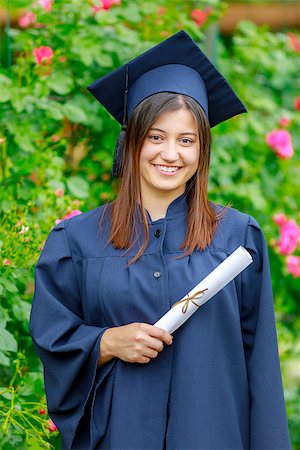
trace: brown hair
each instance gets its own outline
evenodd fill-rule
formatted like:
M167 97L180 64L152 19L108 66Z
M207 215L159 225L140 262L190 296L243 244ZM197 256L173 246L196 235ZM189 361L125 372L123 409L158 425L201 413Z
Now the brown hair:
M159 116L167 112L184 108L190 111L195 118L198 125L199 135L200 155L197 171L187 183L186 189L188 209L187 229L185 239L181 246L185 251L185 255L190 254L196 249L204 250L211 242L220 216L208 200L208 177L210 157L211 136L210 125L206 116L202 109L196 101L185 95L164 92L152 95L141 102L134 110L128 124L125 140L121 173L121 179L117 199L111 204L110 213L111 217L110 232L110 240L116 248L130 250L140 237L135 234L139 228L138 224L143 224L144 239L137 253L129 263L135 262L144 252L148 244L149 232L146 212L142 204L139 164L141 148L148 131ZM136 208L137 204L141 204L141 208Z

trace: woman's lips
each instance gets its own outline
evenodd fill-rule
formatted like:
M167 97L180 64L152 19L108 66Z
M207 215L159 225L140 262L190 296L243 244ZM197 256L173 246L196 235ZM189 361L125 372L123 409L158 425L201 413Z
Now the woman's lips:
M174 175L180 171L181 167L175 166L170 166L155 164L153 164L156 170L160 173L164 175L170 176Z

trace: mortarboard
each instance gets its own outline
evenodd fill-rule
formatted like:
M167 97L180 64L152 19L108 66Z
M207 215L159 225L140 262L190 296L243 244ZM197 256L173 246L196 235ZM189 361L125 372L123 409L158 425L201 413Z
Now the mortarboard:
M88 89L122 126L122 130L126 129L127 122L135 107L144 99L158 92L169 92L183 94L191 97L197 101L203 109L212 127L234 116L247 111L245 106L222 75L215 67L186 32L182 30L143 53L126 64L89 85ZM113 175L118 175L121 166L122 150L120 144L114 155L114 162Z

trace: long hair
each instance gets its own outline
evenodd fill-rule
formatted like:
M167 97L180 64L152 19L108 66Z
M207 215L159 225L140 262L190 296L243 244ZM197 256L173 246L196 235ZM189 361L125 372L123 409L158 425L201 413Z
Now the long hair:
M186 193L188 208L187 227L185 239L180 248L185 250L184 255L190 254L196 249L204 250L211 242L220 216L208 200L208 180L210 157L211 136L210 125L206 116L202 109L196 101L185 95L164 92L155 94L145 99L135 108L129 121L126 133L121 171L121 178L117 199L111 204L110 213L110 236L109 240L116 248L130 250L140 238L136 231L142 229L144 239L137 253L131 260L130 264L140 258L147 246L149 238L149 231L146 212L143 206L141 191L139 163L141 148L149 130L155 121L164 113L184 108L191 112L196 120L198 127L200 153L197 171L187 183L186 188ZM141 207L137 208L138 203Z

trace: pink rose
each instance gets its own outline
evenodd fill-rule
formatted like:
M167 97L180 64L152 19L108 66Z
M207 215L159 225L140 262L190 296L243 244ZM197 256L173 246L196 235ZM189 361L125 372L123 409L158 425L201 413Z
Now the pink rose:
M300 96L298 97L296 97L294 101L294 106L296 110L300 110Z
M62 220L70 219L71 218L78 215L82 214L83 213L79 210L72 210L72 211L63 217Z
M273 215L273 219L274 223L280 226L281 226L285 225L288 221L285 215L286 214L280 213L278 214L274 216Z
M278 242L279 252L282 254L287 255L293 253L297 247L300 240L300 229L297 224L294 220L289 220L280 227L280 238Z
M22 16L18 19L18 23L21 28L26 28L35 23L36 21L36 15L33 13L29 11L28 11L26 12L25 12L23 16Z
M53 135L53 137L52 135L50 139L51 141L52 142L56 142L61 138L57 135Z
M48 421L48 425L47 428L51 431L49 432L53 432L57 431L57 427L56 426L52 420L53 419L49 419Z
M279 125L282 127L286 127L290 125L291 123L291 119L289 117L285 116L284 116L279 119Z
M54 0L38 0L38 4L39 4L43 7L45 11L50 12L52 8L52 4L54 3Z
M295 52L300 53L300 43L299 39L297 35L293 33L288 33L288 36L289 42L292 48Z
M11 263L12 262L8 259L4 259L4 265L10 265Z
M83 213L79 210L72 210L71 212L65 215L62 219L58 219L55 221L56 225L60 223L61 221L66 220L78 215L82 214Z
M212 10L210 7L209 9L203 10L197 9L193 9L191 13L191 19L195 22L198 27L200 27L206 22L208 17Z
M279 158L284 159L290 159L293 155L294 151L292 146L290 133L287 130L276 129L271 132L267 134L266 139L267 144L273 149Z
M55 195L58 197L62 197L64 194L64 190L62 189L56 189L55 191Z
M121 4L121 0L99 0L99 5L92 5L93 12L94 16L98 11L104 10L108 10L114 5L119 5Z
M295 256L293 255L289 255L286 260L286 264L287 272L291 274L292 276L296 278L300 277L300 257Z
M102 3L102 7L105 11L106 10L110 9L113 5L120 5L121 1L122 0L100 0L101 5Z
M37 48L36 47L33 51L33 53L35 60L36 64L41 65L41 64L45 64L47 65L51 63L52 62L52 58L54 54L53 50L50 47L46 46L42 46Z
M160 6L157 11L157 15L160 16L164 15L166 12L166 8L162 6Z

